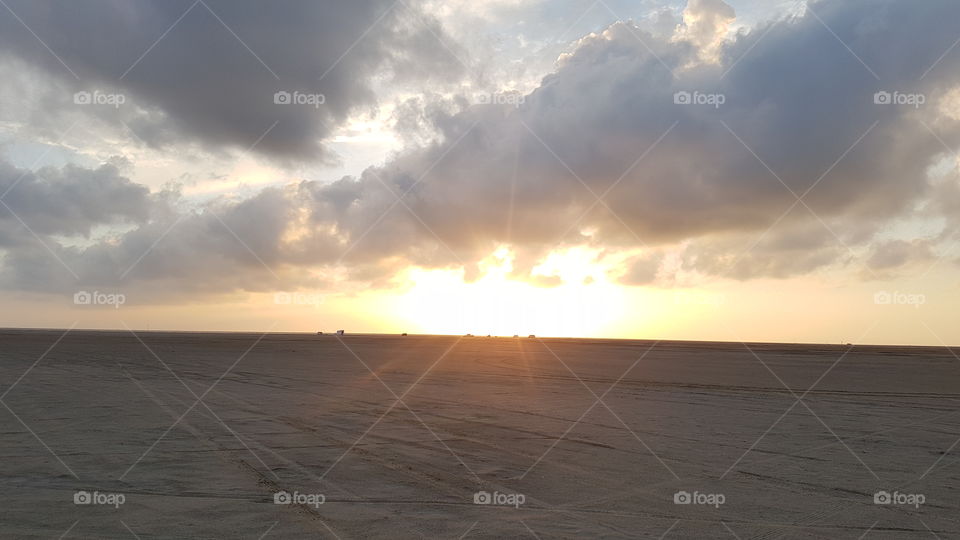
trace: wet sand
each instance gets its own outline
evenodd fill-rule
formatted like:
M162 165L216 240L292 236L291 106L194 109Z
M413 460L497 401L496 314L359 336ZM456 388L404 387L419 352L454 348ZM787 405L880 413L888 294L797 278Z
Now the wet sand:
M960 362L948 349L476 337L270 334L137 333L72 331L61 338L63 331L1 330L0 339L0 538L693 538L948 538L960 536L960 409ZM874 504L879 490L900 498L892 504Z

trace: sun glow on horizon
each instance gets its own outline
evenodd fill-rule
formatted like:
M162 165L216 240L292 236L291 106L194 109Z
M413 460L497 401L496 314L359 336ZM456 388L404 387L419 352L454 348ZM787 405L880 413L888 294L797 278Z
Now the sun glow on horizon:
M508 336L534 334L538 335L584 337L605 334L627 311L627 304L619 286L606 280L605 274L582 249L553 253L533 269L533 282L511 277L513 254L507 249L502 247L480 264L481 277L471 282L465 281L463 270L439 270L409 269L407 278L414 286L398 300L396 307L399 316L414 325L415 330L430 333L492 335Z

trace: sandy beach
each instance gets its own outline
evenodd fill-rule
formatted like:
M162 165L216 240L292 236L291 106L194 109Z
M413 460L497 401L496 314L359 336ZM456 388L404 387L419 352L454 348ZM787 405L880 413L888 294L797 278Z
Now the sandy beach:
M960 362L947 349L479 337L173 333L4 330L0 334L0 367L2 371L0 537L22 538L951 538L960 533L957 456Z

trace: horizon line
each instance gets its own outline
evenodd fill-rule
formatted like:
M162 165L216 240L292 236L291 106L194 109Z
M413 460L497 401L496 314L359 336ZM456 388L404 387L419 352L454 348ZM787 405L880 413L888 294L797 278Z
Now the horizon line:
M590 341L633 341L646 342L735 344L815 346L846 347L852 349L858 347L922 348L931 349L946 349L952 356L957 357L951 348L960 346L943 344L935 345L861 343L846 342L840 343L796 341L709 340L644 337L588 337L522 334L510 335L455 334L403 332L345 332L344 336L399 337L409 336L462 338L467 337L482 339L556 339ZM315 336L320 335L336 335L336 331L279 331L269 330L265 332L256 330L185 330L126 328L85 328L75 327L71 328L55 327L0 327L0 333L10 331L55 331L67 333L82 332L92 332L192 334L230 334L295 335Z

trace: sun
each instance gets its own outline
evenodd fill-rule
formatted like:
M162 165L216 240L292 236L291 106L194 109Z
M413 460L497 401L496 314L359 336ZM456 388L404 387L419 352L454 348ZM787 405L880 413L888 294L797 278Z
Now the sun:
M589 254L572 250L553 253L534 269L530 279L522 280L511 276L513 254L508 248L500 248L481 263L481 277L473 282L465 282L464 271L409 269L406 277L414 286L397 302L398 317L406 321L419 332L442 334L463 334L507 336L522 335L587 337L604 334L625 312L624 297L616 284L607 282L602 269L590 262Z

